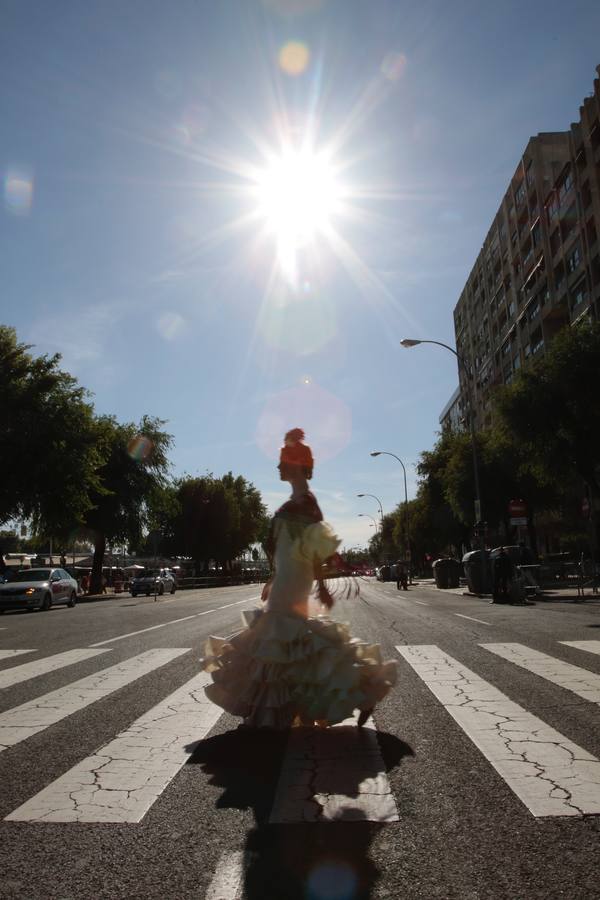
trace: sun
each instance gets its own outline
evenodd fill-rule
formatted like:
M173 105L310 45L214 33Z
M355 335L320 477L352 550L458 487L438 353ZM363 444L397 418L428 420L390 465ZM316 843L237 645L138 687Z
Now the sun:
M257 214L264 222L268 232L276 241L278 258L284 270L289 270L295 258L297 251L327 235L337 214L341 211L343 191L335 170L327 154L306 149L298 150L287 149L278 157L272 158L258 176L256 184Z

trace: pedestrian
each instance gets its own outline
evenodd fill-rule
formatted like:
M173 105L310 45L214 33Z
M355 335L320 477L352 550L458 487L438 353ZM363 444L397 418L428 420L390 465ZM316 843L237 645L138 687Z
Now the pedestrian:
M405 590L408 590L408 577L406 565L402 560L398 560L396 564L396 585L399 591L401 587Z
M81 590L83 594L87 594L89 592L90 582L90 578L88 573L84 573L81 577Z
M101 579L102 594L107 594L107 579L106 577L103 573Z
M6 581L8 571L8 567L4 559L4 554L3 549L4 548L0 547L0 583Z
M508 602L509 597L510 585L513 574L513 568L511 560L506 552L504 547L500 547L498 555L494 561L494 579L493 602L497 603Z
M213 683L205 689L209 699L230 713L243 718L245 727L287 729L294 725L327 727L347 719L358 709L358 726L364 725L376 703L386 695L396 680L395 661L382 662L378 646L352 638L347 626L322 615L310 616L309 597L316 580L316 599L327 608L333 607L334 597L324 582L323 565L343 564L336 552L340 541L325 522L317 501L308 484L313 472L313 455L301 429L294 429L285 435L278 468L281 480L289 482L292 488L291 498L274 514L267 546L275 573L262 590L264 609L241 614L247 627L227 639L212 637L206 643L202 667L212 675Z

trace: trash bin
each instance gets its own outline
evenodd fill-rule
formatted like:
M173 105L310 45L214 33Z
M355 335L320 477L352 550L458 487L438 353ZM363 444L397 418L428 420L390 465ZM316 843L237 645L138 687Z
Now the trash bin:
M434 561L432 566L435 581L437 588L457 588L459 585L460 569L460 563L456 560L452 558L441 558Z
M478 594L488 593L491 591L492 581L489 560L489 555L488 551L477 550L468 552L463 556L462 561L467 581L468 589L471 593Z

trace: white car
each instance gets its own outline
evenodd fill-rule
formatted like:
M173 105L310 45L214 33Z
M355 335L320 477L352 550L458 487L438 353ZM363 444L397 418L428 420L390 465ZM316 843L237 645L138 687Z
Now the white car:
M161 596L167 592L174 594L176 590L176 580L174 574L168 569L161 569L159 570L152 570L141 574L134 577L131 582L130 589L131 594L134 598L139 594L146 594L146 596L155 593Z
M0 585L0 614L7 609L48 610L55 604L64 603L70 607L74 607L77 599L77 582L63 568L32 568L18 571L9 575L9 580Z

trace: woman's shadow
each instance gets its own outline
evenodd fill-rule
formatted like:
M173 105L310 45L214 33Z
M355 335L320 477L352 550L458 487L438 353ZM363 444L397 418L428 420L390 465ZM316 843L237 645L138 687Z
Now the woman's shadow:
M410 746L388 733L376 732L379 755L372 753L375 733L370 729L361 732L351 726L325 730L301 729L284 732L239 729L202 741L194 751L189 763L201 765L213 785L224 788L216 807L253 810L257 826L247 835L244 856L244 897L248 900L324 900L329 897L350 900L368 900L379 872L367 855L372 838L386 824L367 820L364 803L359 802L360 785L371 784L382 770L381 759L386 772L397 766L404 757L414 755ZM288 789L280 775L284 759L289 770L290 753L295 756L294 769L307 746L318 745L319 764L314 771L304 771L304 789L292 786ZM367 742L367 753L358 753L358 765L347 766L343 760L356 758L362 742ZM323 803L306 802L307 795L318 795ZM302 768L310 770L312 761L309 753ZM300 791L306 799L299 801L293 798ZM328 808L327 799L338 796ZM371 797L375 810L379 801Z

